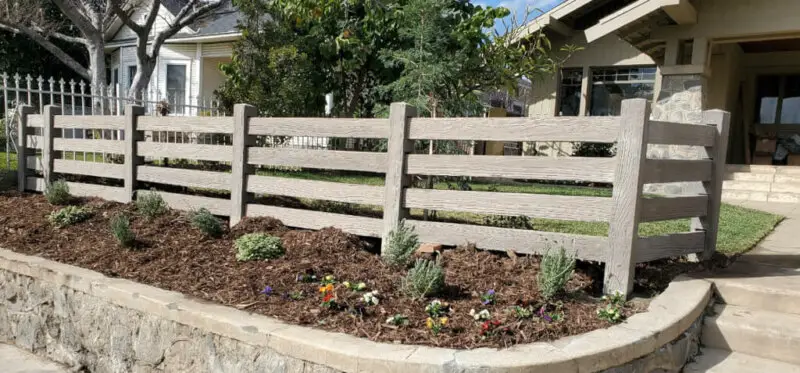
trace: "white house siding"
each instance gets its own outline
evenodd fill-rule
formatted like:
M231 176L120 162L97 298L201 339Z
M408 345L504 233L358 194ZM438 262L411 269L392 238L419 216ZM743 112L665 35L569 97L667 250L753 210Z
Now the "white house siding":
M202 75L203 79L202 90L202 96L206 98L212 98L214 90L220 87L225 80L225 78L219 68L219 63L229 63L232 59L229 57L215 57L213 58L204 58Z
M223 43L215 43L203 44L202 49L202 57L231 57L233 54L233 44L229 42Z

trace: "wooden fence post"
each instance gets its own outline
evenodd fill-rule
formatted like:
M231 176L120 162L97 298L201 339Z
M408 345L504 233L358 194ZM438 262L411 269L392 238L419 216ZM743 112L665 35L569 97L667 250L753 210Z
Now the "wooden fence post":
M721 192L726 164L730 118L730 113L719 110L712 110L703 112L703 123L716 126L717 134L714 147L705 147L706 156L712 160L712 176L710 181L703 183L703 187L708 198L707 216L692 218L690 231L705 231L705 241L702 259L707 260L711 259L716 250L716 243L718 232L721 202Z
M54 160L56 156L53 146L54 140L57 136L60 137L60 131L54 127L54 117L61 114L61 108L53 105L45 105L43 115L44 123L42 132L43 136L42 161L45 188L48 188L50 184L54 181L53 171L54 165Z
M231 203L230 226L232 227L239 223L246 213L246 205L249 201L247 190L247 175L252 173L247 158L248 146L252 145L254 138L249 135L249 118L257 116L257 109L253 106L245 104L236 104L234 107L234 126L232 139L233 155L231 166L232 167L231 184Z
M408 139L410 118L416 116L416 109L408 104L402 102L391 104L389 120L390 129L387 146L387 171L385 177L385 187L383 213L382 254L386 252L388 234L397 228L402 220L408 216L408 209L403 207L404 188L410 185L411 178L406 174L406 155L413 150L413 141Z
M124 176L124 185L126 202L132 201L136 190L137 172L138 166L144 163L143 158L138 156L137 149L137 141L144 141L143 133L138 130L138 117L144 114L144 107L135 105L126 105L125 112L124 143L125 141L124 166L125 171Z
M643 182L643 170L647 155L648 131L650 104L644 99L623 100L620 121L620 133L617 145L617 165L614 177L609 235L609 246L605 266L604 291L607 295L619 292L627 295L632 291L635 265L635 253L639 239L638 232Z
M24 192L26 188L27 170L27 157L30 152L27 148L28 146L27 140L29 115L34 113L35 111L34 107L29 105L20 105L18 108L18 115L17 152L17 168L18 192Z

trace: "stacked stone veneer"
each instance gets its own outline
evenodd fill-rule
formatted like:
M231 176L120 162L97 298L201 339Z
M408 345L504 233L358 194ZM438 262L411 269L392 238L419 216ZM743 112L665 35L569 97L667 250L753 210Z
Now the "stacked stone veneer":
M345 335L283 324L269 318L189 299L181 295L124 280L106 278L98 273L0 250L0 343L10 343L47 358L85 372L181 373L224 372L247 373L281 372L290 373L367 372L549 372L679 373L685 362L697 353L701 321L711 293L710 284L704 281L683 279L672 284L666 292L652 301L648 312L636 315L621 325L551 342L515 346L506 350L482 349L460 351L436 348L375 343Z
M705 76L698 74L688 75L662 75L661 89L658 93L657 98L652 105L651 120L680 123L701 124L703 116L703 108L706 107ZM648 145L648 157L656 159L700 159L703 151L701 147L669 145ZM701 183L684 182L680 183L652 184L645 185L645 192L654 193L677 194L693 194L704 193Z

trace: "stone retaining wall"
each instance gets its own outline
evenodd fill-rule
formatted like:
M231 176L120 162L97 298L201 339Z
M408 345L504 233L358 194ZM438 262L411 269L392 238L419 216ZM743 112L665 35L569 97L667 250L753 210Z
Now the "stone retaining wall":
M678 372L690 356L696 354L701 318L710 298L710 284L704 280L677 279L664 293L652 301L648 312L635 315L621 325L547 343L535 343L502 350L480 349L461 351L421 346L380 344L350 336L281 323L270 318L187 298L183 295L124 280L108 278L91 271L0 249L0 342L10 343L52 360L91 372L170 372L234 372L238 373L263 372L546 372Z

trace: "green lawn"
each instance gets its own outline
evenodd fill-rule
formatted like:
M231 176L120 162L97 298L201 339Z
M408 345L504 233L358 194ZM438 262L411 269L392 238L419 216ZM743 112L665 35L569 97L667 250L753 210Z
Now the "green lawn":
M718 236L718 250L729 255L747 251L768 234L783 217L759 211L727 204L723 204L721 210L721 218ZM470 182L470 188L477 191L490 191L563 195L611 197L611 189L604 188L526 183L501 184L481 182ZM283 177L371 185L383 185L384 179L379 176L345 175L325 172L265 170L259 170L258 174ZM544 231L600 236L608 235L608 223L600 222L586 222L543 219L531 219L534 229ZM674 220L642 223L639 232L641 236L653 236L689 231L689 219ZM437 218L475 224L483 224L486 216L470 213L439 211ZM359 205L358 209L365 213L379 215L381 207ZM422 210L413 209L410 214L415 218L422 218ZM447 183L436 183L434 189L448 189ZM304 200L314 208L313 203Z

